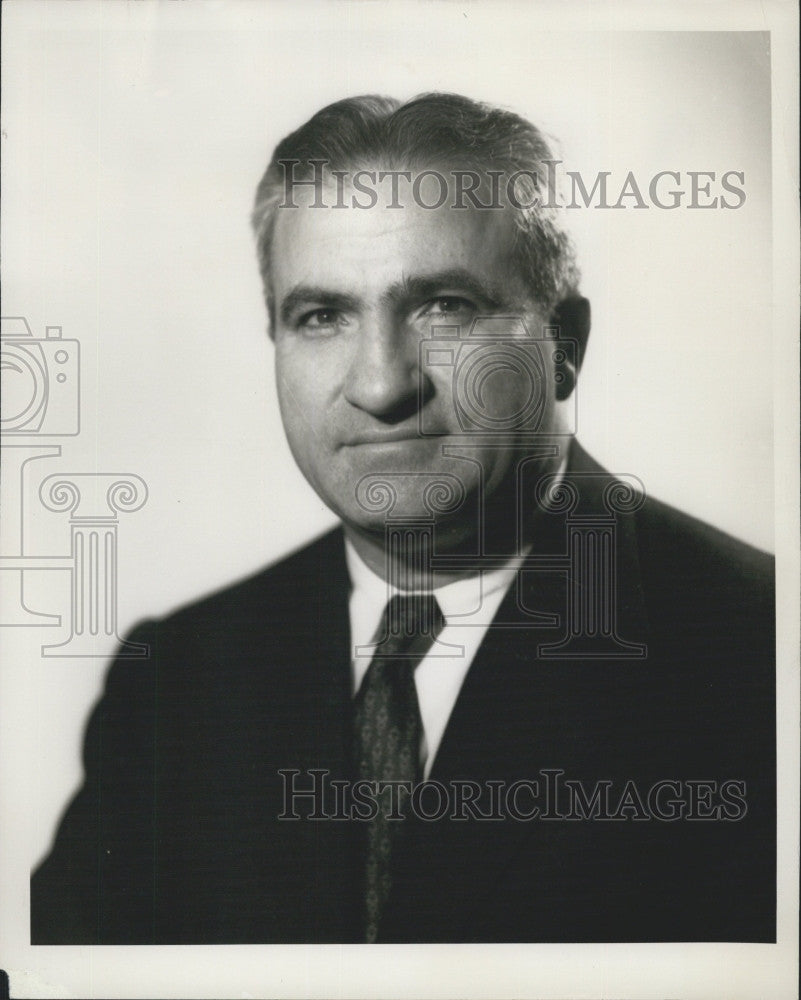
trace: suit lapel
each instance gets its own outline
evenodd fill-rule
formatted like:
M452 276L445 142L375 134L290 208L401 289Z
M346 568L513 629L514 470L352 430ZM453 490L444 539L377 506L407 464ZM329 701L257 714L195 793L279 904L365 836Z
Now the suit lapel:
M592 773L598 734L615 724L613 717L619 706L608 692L641 676L647 668L644 660L550 658L543 647L556 645L565 634L569 577L568 568L544 570L537 566L538 553L564 553L567 537L564 513L546 519L540 541L505 598L473 661L449 720L429 778L452 788L451 782L473 782L482 789L479 812L492 814L491 782L502 783L505 788L522 780L544 781L542 769L557 768L588 777ZM481 910L526 850L525 864L536 868L547 854L542 883L545 900L548 896L548 878L557 878L549 846L553 826L539 822L476 820L468 815L428 822L411 819L405 835L396 883L382 936L387 940L465 940L481 922ZM645 644L645 621L633 518L626 514L617 519L617 588L620 638ZM590 506L601 502L603 489L612 478L580 451L567 474L577 473ZM536 613L556 615L561 625L548 628L532 617ZM524 812L532 806L532 798L523 789L518 800Z
M281 673L271 684L275 700L270 714L280 727L273 735L269 751L273 842L265 886L281 885L280 898L293 903L275 914L274 940L323 942L357 940L359 868L354 852L354 824L310 818L317 803L303 794L290 798L291 790L311 790L314 781L330 789L329 780L348 778L350 765L351 697L348 602L349 585L340 530L322 539L305 565L303 577L288 582L304 609L301 627L293 629L292 639L271 652L271 662ZM326 795L322 802L323 809L333 811L333 801ZM293 813L303 818L294 821L285 817Z
M553 656L553 650L567 634L571 569L540 568L538 556L567 555L567 523L563 512L547 516L542 531L513 586L509 589L476 655L457 699L431 772L432 779L442 779L463 768L467 750L474 773L486 776L486 763L495 745L501 758L522 760L530 756L509 757L530 744L527 728L519 736L509 727L510 715L521 698L527 714L536 709L529 700L535 694L537 671L549 671L559 662L573 670L590 669L593 658ZM630 514L617 516L614 579L617 614L616 632L624 655L599 658L599 663L628 659L626 645L647 647L648 626L641 582L634 517ZM579 485L588 510L602 509L603 489L614 480L575 443L566 477ZM560 622L552 627L537 620L542 613Z

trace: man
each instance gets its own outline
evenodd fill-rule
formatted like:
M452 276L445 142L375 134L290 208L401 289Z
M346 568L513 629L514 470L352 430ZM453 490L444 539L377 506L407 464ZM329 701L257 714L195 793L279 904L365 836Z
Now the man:
M300 469L343 526L251 579L133 632L151 648L147 665L117 658L86 732L84 784L63 818L52 852L31 880L33 943L153 943L774 940L775 930L774 680L772 570L769 557L643 495L632 477L612 478L573 441L576 382L589 330L589 312L548 178L552 156L538 129L515 115L456 96L434 94L404 104L375 96L346 100L324 109L279 145L258 190L253 218L276 358L278 394L287 437Z

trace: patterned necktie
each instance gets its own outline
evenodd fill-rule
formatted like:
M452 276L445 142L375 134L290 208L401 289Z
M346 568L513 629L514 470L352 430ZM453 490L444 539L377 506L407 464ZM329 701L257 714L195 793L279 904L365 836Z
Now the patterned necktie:
M413 673L445 624L434 595L428 594L394 595L387 605L377 635L379 642L356 697L354 707L354 757L359 779L375 782L417 782L421 776L420 749L422 726ZM403 820L388 818L392 808L392 789L388 787L377 794L378 815L367 823L364 896L365 938L369 944L376 940L382 912L392 884L392 851ZM408 793L398 788L394 815L398 816L408 800Z

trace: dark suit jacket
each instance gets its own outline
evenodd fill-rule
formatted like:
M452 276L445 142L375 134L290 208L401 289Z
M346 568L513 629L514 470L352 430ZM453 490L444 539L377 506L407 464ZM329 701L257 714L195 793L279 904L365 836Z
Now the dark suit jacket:
M543 780L541 769L560 769L590 792L597 781L609 781L614 802L630 780L642 798L658 780L672 780L692 815L708 813L724 780L744 782L745 809L724 810L729 818L663 820L632 807L619 819L404 820L394 883L380 935L387 942L496 941L771 941L775 939L775 733L773 577L770 557L653 500L617 522L617 589L620 636L647 645L646 658L554 659L536 655L539 644L557 641L565 629L532 625L527 609L566 614L567 573L523 572L504 603L476 656L453 711L430 777L443 782ZM346 942L359 940L360 825L347 821L277 820L285 808L283 769L326 769L332 779L352 776L347 574L341 532L336 530L251 579L134 631L131 638L152 648L149 661L116 659L86 731L85 782L63 817L52 851L32 878L32 943L207 943ZM569 473L602 471L576 447ZM685 783L692 780L716 782L714 794ZM556 548L565 544L561 528L549 535Z

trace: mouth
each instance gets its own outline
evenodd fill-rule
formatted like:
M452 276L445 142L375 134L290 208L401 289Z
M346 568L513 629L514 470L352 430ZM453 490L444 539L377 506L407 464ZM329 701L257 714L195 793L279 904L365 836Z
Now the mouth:
M405 428L395 428L379 431L372 431L356 435L343 442L345 447L378 446L396 444L403 444L422 443L438 439L447 436L443 433L428 433L424 435L420 433L415 429Z

